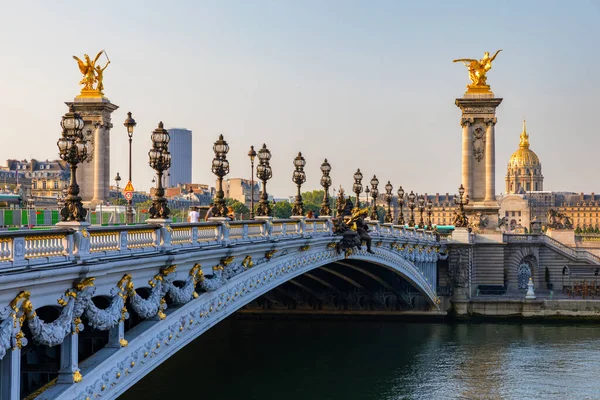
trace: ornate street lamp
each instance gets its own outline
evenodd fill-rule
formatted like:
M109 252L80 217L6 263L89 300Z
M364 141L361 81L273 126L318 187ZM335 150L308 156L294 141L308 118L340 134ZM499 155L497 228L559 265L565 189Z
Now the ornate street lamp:
M128 111L126 120L124 122L124 126L126 127L129 141L129 182L133 181L132 180L132 139L134 131L134 127L136 126L136 121L132 117L132 113ZM132 199L127 200L126 218L127 224L133 223L133 216Z
M419 223L419 227L420 229L424 229L424 224L423 213L425 209L425 199L423 195L418 195L418 209L420 216Z
M70 221L81 222L85 221L87 212L83 207L81 199L78 195L80 190L76 180L76 174L77 164L83 162L87 159L89 148L88 144L83 137L82 130L84 126L84 122L80 115L74 111L73 105L69 105L69 111L62 118L61 124L62 130L62 136L57 143L61 159L70 164L70 183L65 200L65 204L61 211L61 221L65 222Z
M254 146L251 146L250 150L248 153L249 158L250 156L251 164L251 196L250 219L254 219L254 162L255 158L257 155L256 151L254 150Z
M359 169L358 168L353 177L354 177L353 191L356 195L356 204L355 206L357 209L360 208L360 201L359 197L363 190L363 187L361 183L363 176Z
M432 210L433 204L431 200L428 200L427 205L427 215L428 219L427 220L427 224L428 230L433 230L431 217L432 215Z
M295 217L302 217L304 214L304 208L302 200L301 191L301 186L306 180L306 175L304 171L304 167L306 162L300 151L296 157L295 157L293 162L295 169L293 173L292 181L297 185L297 193L294 205L293 204L292 215Z
M378 220L377 209L377 203L376 205L377 198L379 194L378 189L379 180L377 179L376 175L374 175L370 182L371 186L372 206L371 214L370 216L371 220L375 221Z
M120 192L119 188L120 182L122 178L120 176L118 171L114 179L116 183L117 193L117 202L120 198Z
M266 186L267 182L272 176L272 170L269 161L271 157L271 152L267 148L265 143L263 146L258 152L259 163L257 166L257 176L262 182L262 191L257 210L256 215L262 217L270 217L272 209L270 204L268 201L268 195L266 190Z
M162 121L158 123L158 128L151 133L152 147L148 153L149 157L149 164L156 172L158 177L157 182L157 186L155 190L155 196L152 205L149 210L149 215L151 219L168 219L170 211L167 205L167 201L164 197L163 176L164 171L168 169L171 165L171 156L168 150L168 144L170 140L170 136L167 130L165 130Z
M415 226L414 214L415 202L415 197L416 197L412 190L408 196L408 201L407 205L410 210L410 216L408 224L410 228Z
M344 189L340 186L340 187L336 201L337 216L339 217L343 216L343 212L345 207L346 200L344 195L345 193Z
M229 147L222 134L220 134L218 139L213 146L215 157L212 162L212 171L218 178L218 186L215 197L215 208L213 212L213 217L226 217L227 213L225 204L223 187L222 180L223 182L223 177L229 173L229 163L226 157L229 150Z
M324 195L322 204L319 213L320 216L331 216L331 209L329 203L330 202L328 193L328 189L331 185L332 181L329 175L331 170L331 166L326 159L325 159L320 168L322 175L320 182L324 190Z
M469 204L469 198L468 193L465 198L463 202L463 198L465 191L462 183L459 188L459 199L457 199L455 195L454 201L458 208L455 213L456 213L455 217L454 226L457 227L468 227L468 219L464 210L464 206Z
M397 202L399 206L399 210L398 225L404 226L405 224L403 213L404 199L405 193L401 185L398 191L398 195Z
M393 217L391 211L391 203L393 199L393 195L392 193L393 187L390 181L389 180L385 187L386 190L385 199L387 203L388 207L387 212L385 216L384 222L387 223L393 223Z

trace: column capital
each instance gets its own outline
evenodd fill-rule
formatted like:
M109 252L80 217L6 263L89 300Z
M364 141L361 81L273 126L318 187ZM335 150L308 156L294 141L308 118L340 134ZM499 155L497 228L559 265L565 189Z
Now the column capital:
M473 124L474 122L474 118L470 117L465 117L461 118L461 126L468 126Z
M490 118L484 118L484 123L488 126L495 126L496 122L497 122L497 118L496 117L492 117Z

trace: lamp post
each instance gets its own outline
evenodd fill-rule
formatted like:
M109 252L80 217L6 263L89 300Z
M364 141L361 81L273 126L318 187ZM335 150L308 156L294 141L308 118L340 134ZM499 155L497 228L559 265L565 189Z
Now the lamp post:
M412 190L408 196L408 207L410 210L410 216L408 224L410 228L415 226L414 214L415 202L415 197L416 197Z
M363 176L359 169L358 168L353 177L354 178L353 191L356 195L356 204L355 206L357 209L360 208L360 193L362 193L363 189L363 187L361 183Z
M304 214L304 208L301 193L301 186L306 180L306 175L304 171L304 167L306 162L300 151L296 157L295 157L293 162L295 169L293 173L292 180L297 186L297 193L293 207L292 212L292 217L302 217Z
M393 217L391 211L391 203L393 199L393 195L392 193L393 187L390 181L389 180L385 187L386 190L385 199L387 203L388 207L384 222L387 223L393 223Z
M371 186L372 206L371 214L370 216L371 220L375 221L378 220L377 209L377 203L376 205L377 198L379 194L378 189L379 180L377 179L376 175L374 175L370 182Z
M223 187L222 180L223 182L223 177L229 173L229 163L226 157L229 150L229 147L222 134L220 134L218 139L213 146L215 157L212 162L212 171L218 178L218 186L215 198L215 209L213 212L213 217L226 217L227 213L225 205Z
M122 178L120 176L118 171L114 179L116 183L117 193L117 204L120 197L120 193L119 188L120 182Z
M344 189L340 186L340 187L336 201L336 205L337 215L338 217L342 217L346 202Z
M427 220L427 224L428 230L433 230L431 217L432 215L432 210L433 204L431 200L428 200L426 207L427 207L427 215L428 219Z
M265 143L263 146L258 152L259 163L257 166L257 176L262 182L262 190L258 208L256 214L261 217L270 217L272 211L270 203L268 201L268 196L266 188L267 181L272 177L272 169L269 162L271 157L271 152L267 148Z
M250 211L250 219L254 219L254 162L255 158L257 155L256 151L254 150L254 146L251 146L250 150L248 153L249 158L250 156L251 164L251 199L250 206L251 204Z
M320 168L322 175L320 182L322 187L324 188L324 195L322 204L319 212L319 216L322 217L331 216L331 209L329 204L330 202L328 193L328 189L331 185L332 181L329 175L331 170L331 166L326 159L325 159Z
M419 227L420 229L424 229L424 224L423 213L425 209L425 199L423 195L418 195L418 209L420 216L419 223Z
M404 226L405 224L403 213L404 199L405 193L402 187L403 186L400 186L397 193L398 197L397 202L399 206L399 210L398 225Z
M85 221L87 212L83 207L79 193L79 186L76 180L76 174L77 164L87 160L89 148L88 144L83 137L82 130L84 126L84 122L80 115L74 111L73 105L69 105L69 111L62 118L61 124L62 130L62 136L57 143L61 159L70 164L70 184L68 190L68 195L65 200L65 205L61 210L61 221L66 222L68 221L81 222Z
M134 129L136 125L136 121L132 117L132 113L128 111L126 120L124 122L124 126L126 127L129 141L129 177L128 179L130 183L132 180L132 140ZM133 215L132 200L127 200L126 218L127 224L133 223Z
M455 227L468 227L468 219L465 212L464 207L466 205L469 203L469 198L468 193L463 201L463 195L464 197L465 190L462 183L459 188L459 198L454 197L454 201L458 208L456 212L454 224Z
M170 140L170 136L167 130L165 130L162 121L158 123L158 128L153 131L151 135L152 143L152 147L148 154L149 156L149 165L157 172L157 186L155 190L155 196L152 205L149 210L149 215L150 219L168 219L170 211L167 205L167 201L164 197L163 176L164 171L170 167L171 163L171 156L168 150L168 144Z

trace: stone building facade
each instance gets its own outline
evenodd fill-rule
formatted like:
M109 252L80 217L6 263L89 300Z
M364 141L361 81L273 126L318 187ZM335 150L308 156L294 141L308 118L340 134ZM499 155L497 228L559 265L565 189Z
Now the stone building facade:
M10 171L14 171L21 177L25 178L24 182L29 184L28 190L23 191L24 195L35 197L50 197L57 198L63 195L63 190L69 185L70 175L68 164L61 160L47 160L43 161L34 159L28 160L17 160L11 159L7 161L7 167Z

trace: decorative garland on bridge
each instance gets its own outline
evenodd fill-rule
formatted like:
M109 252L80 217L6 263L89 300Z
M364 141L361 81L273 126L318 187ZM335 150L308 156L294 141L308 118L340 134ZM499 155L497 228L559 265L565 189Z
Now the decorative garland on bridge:
M108 308L100 309L91 301L96 291L93 278L88 278L78 283L57 300L62 307L60 315L54 322L46 323L37 316L28 292L20 292L5 310L0 310L0 360L9 349L20 348L28 343L22 331L22 325L26 319L35 342L48 346L59 345L69 333L77 334L84 328L80 318L84 313L91 327L104 331L111 329L129 317L126 306L127 300L135 312L142 318L150 318L158 315L159 319L166 319L166 295L177 305L185 305L197 297L196 288L208 292L219 291L230 279L255 266L251 256L246 256L241 263L235 265L233 255L221 259L218 265L214 266L212 277L205 277L199 264L194 264L181 288L174 285L175 264L163 269L148 282L152 289L146 300L136 293L131 275L125 274L111 291L111 300ZM143 362L160 351L161 345L167 344L175 337L192 326L205 321L217 311L267 284L272 280L318 262L340 258L331 245L320 251L311 251L306 245L300 248L297 259L278 264L265 270L252 274L217 295L199 303L194 309L171 324L154 339L137 348L131 355L107 372L93 384L80 393L84 398L98 395L106 389L107 384L114 385L123 373L127 375L137 362ZM433 262L438 258L439 247L427 248L418 245L400 244L393 242L390 246L391 252L385 251L372 255L360 250L353 253L380 263L385 262L402 265L402 260ZM273 249L267 252L255 265L261 265L283 257L288 254L290 250L277 251ZM412 278L437 303L434 290L422 275L416 274ZM127 347L127 340L120 344Z

